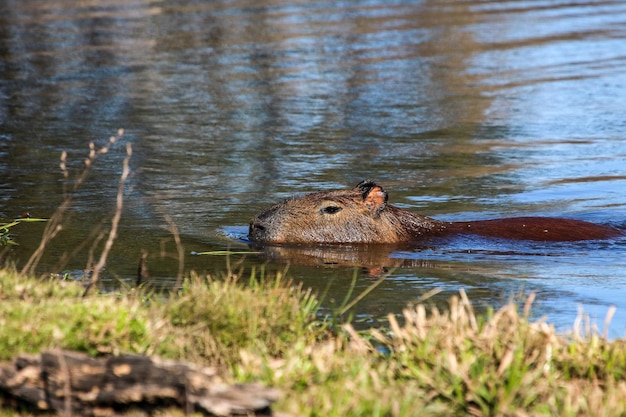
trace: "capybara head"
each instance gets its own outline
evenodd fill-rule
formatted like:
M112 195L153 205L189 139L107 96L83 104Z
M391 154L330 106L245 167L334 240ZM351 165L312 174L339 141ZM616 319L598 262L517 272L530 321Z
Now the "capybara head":
M378 185L371 181L367 180L358 184L353 190L338 190L308 194L295 198L291 198L271 207L254 217L250 223L249 238L256 242L301 244L322 243L394 243L408 240L414 235L419 233L415 228L430 227L428 218L412 214L387 204L387 193Z

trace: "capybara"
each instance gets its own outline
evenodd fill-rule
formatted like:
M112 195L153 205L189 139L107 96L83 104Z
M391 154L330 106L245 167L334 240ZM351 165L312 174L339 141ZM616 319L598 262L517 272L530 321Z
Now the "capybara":
M448 222L440 221L387 204L388 196L382 187L367 179L358 184L354 189L319 192L288 199L265 210L254 217L250 222L249 239L255 242L286 244L387 243L418 242L429 238L463 233L496 238L542 241L570 241L603 239L624 236L624 232L619 229L578 220L546 217L520 217L462 222Z

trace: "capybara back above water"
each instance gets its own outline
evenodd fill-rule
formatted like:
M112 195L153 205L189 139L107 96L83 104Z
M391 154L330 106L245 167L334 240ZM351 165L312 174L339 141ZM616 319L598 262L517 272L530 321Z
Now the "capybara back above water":
M296 244L376 243L418 242L427 238L464 233L496 238L547 241L569 241L603 239L623 236L624 232L614 228L578 220L546 217L520 217L464 222L443 222L396 207L387 203L388 196L382 187L371 181L362 181L354 189L319 192L285 200L256 215L250 222L249 239L256 242Z

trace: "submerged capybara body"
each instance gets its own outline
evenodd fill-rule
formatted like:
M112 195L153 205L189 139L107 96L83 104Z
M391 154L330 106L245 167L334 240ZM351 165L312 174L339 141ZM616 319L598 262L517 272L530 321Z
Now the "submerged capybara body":
M625 235L622 231L611 227L570 219L539 217L521 217L465 222L443 222L387 204L387 193L378 185L371 181L363 181L352 190L340 190L314 193L286 200L273 206L254 217L250 223L249 238L254 242L300 244L366 243L396 243L418 241L433 237L464 233L496 238L547 241L567 241L605 239Z

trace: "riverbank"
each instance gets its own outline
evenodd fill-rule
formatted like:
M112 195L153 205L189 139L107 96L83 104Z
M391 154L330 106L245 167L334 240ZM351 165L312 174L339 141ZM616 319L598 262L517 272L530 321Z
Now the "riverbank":
M221 277L188 276L184 287L174 296L164 297L147 289L128 289L106 294L91 293L83 298L84 287L77 282L21 277L9 268L0 270L0 360L4 362L21 353L37 353L48 348L61 348L95 355L137 353L216 367L226 380L233 382L259 382L283 391L283 396L273 407L275 413L297 416L399 416L502 415L617 416L626 413L626 340L608 340L597 332L575 328L569 337L557 333L546 323L529 321L530 300L525 306L510 305L482 316L476 316L464 294L452 298L445 312L421 305L406 308L400 320L390 315L388 330L355 331L349 324L340 325L335 318L322 316L318 297L280 275L266 276L260 272L226 273ZM0 410L0 416L17 415L15 410Z

